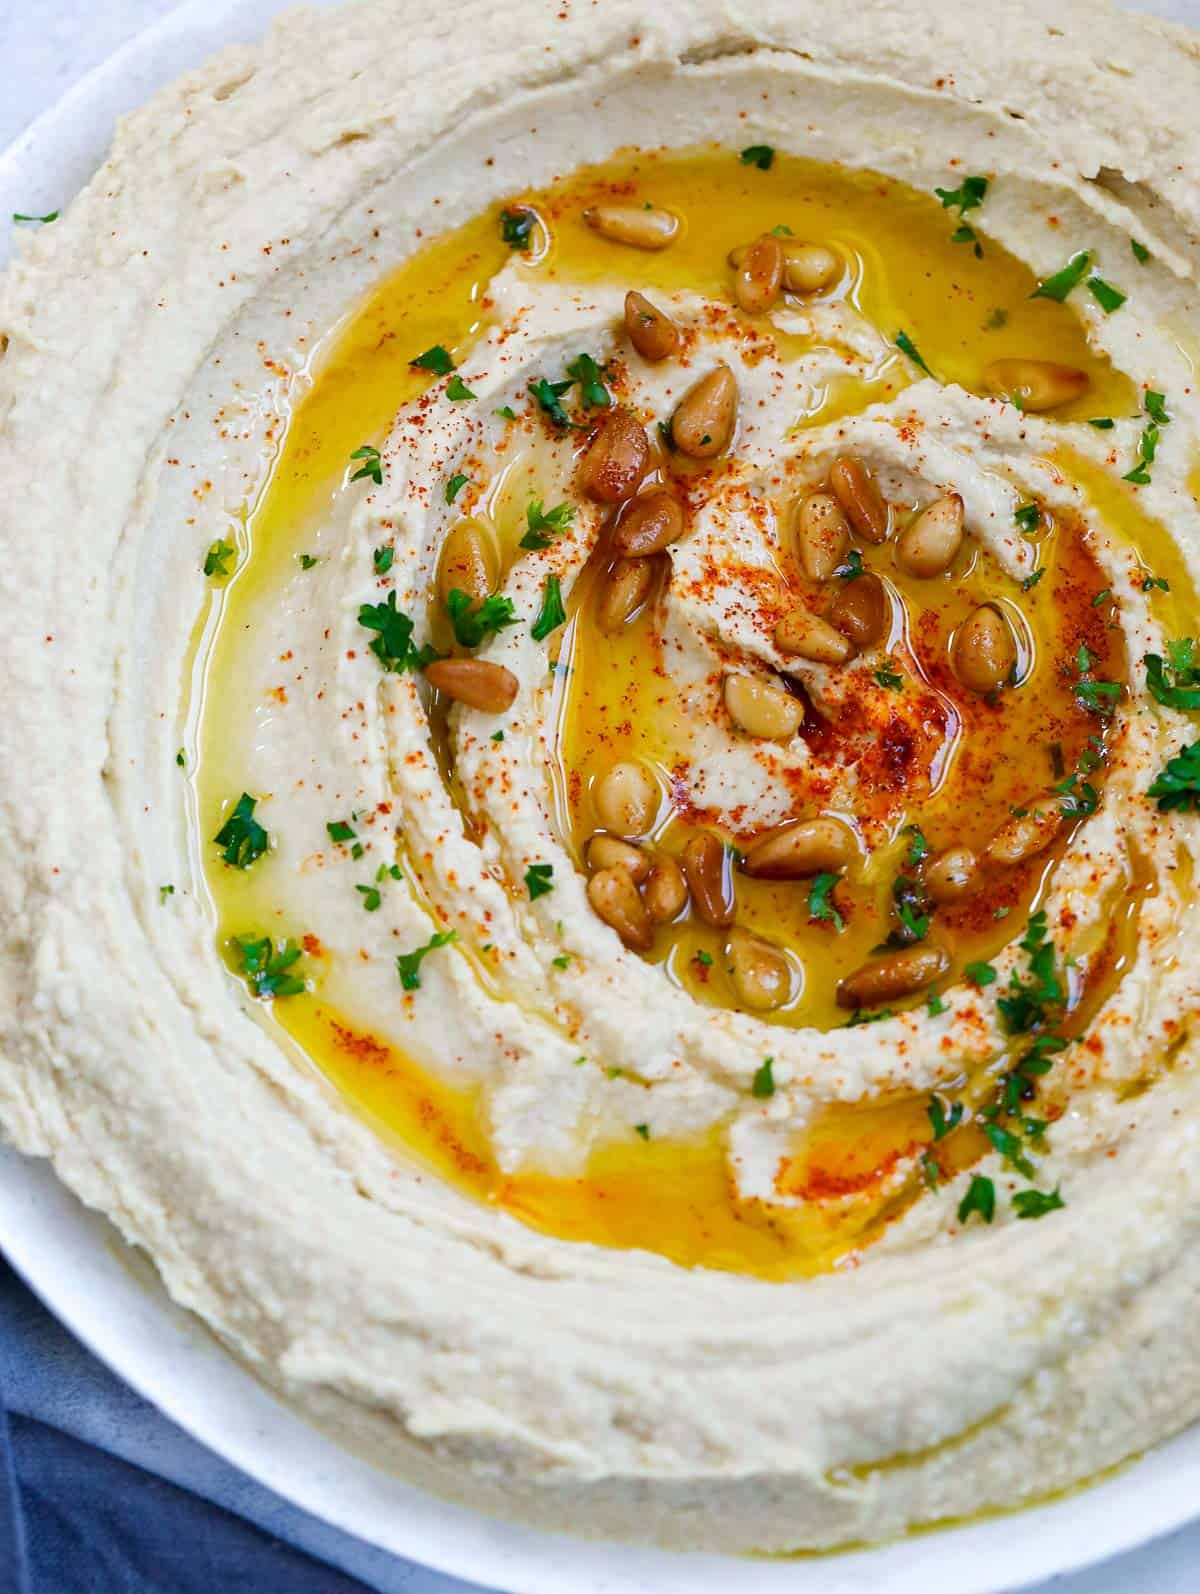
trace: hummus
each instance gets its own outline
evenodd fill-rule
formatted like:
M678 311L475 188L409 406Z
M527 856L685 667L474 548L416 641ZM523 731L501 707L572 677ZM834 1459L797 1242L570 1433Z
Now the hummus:
M960 10L704 4L652 22L628 4L460 6L448 37L403 0L286 17L261 46L232 48L122 124L111 159L61 219L31 229L0 289L0 475L3 510L3 1129L152 1257L170 1291L311 1419L433 1490L541 1525L696 1549L818 1549L1047 1496L1142 1449L1200 1413L1195 906L1192 872L1200 794L1196 341L1193 36L1090 6L994 6L986 51Z

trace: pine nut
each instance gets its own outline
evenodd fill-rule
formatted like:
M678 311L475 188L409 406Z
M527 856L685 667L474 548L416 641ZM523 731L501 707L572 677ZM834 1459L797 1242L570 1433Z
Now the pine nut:
M784 287L792 293L814 294L828 288L842 273L842 261L836 252L824 246L788 239L782 241L784 260Z
M456 658L436 661L426 666L424 673L430 684L443 695L485 713L499 713L509 709L516 697L519 686L517 677L505 667L476 658Z
M969 690L982 695L998 690L1008 682L1016 662L1016 646L1009 623L995 606L985 603L977 608L959 628L954 640L952 655L955 672L960 680Z
M623 868L607 868L599 871L590 878L587 887L588 899L597 916L618 934L625 946L638 951L647 951L652 944L655 930L631 876Z
M439 589L444 603L452 590L460 590L478 602L484 601L494 589L496 574L496 562L489 538L482 524L474 518L464 518L456 522L448 532L441 551Z
M654 558L639 559L621 559L602 577L597 600L597 622L601 631L610 635L618 632L647 600L653 586L658 563Z
M727 850L716 836L705 831L691 837L683 849L680 862L696 911L700 918L714 927L724 928L732 924L734 913L734 897L732 876Z
M817 582L824 582L830 579L841 564L849 547L850 531L847 520L835 498L828 493L809 493L800 503L795 522L795 542L801 568L808 579Z
M1026 412L1040 412L1055 408L1082 396L1091 384L1085 371L1052 362L1020 358L1008 358L993 362L986 367L984 374L985 383L989 390L1007 398Z
M830 613L830 619L839 631L860 648L870 647L883 636L887 627L890 605L885 587L880 578L872 572L867 572L845 583L834 599Z
M583 219L590 228L609 241L652 252L663 249L672 243L678 234L680 226L679 219L669 211L643 206L606 204L592 207L583 211Z
M867 468L854 456L842 456L833 463L829 473L830 487L856 534L865 541L878 544L887 540L890 529L890 514Z
M644 835L653 827L661 801L661 793L657 780L645 765L625 759L614 764L595 784L592 793L595 812L604 829L617 837L627 839Z
M1003 866L1012 866L1036 855L1051 844L1061 828L1063 817L1059 801L1050 799L1041 799L1031 804L1023 814L1013 816L997 830L985 850L985 856L989 862Z
M749 314L763 314L779 300L784 270L784 257L779 238L769 232L748 245L737 268L734 290L736 300L740 308Z
M792 972L787 960L777 949L758 937L742 929L735 928L730 933L725 949L732 981L739 1003L755 1011L770 1011L783 1005L791 995Z
M774 632L775 644L781 652L816 662L833 665L845 663L853 656L855 650L851 642L837 629L802 606L798 606L779 621Z
M726 676L724 687L724 701L727 712L736 727L751 737L774 741L788 740L795 735L804 717L803 703L780 686L749 675L735 673Z
M623 868L638 885L646 880L651 868L651 858L638 847L611 835L598 833L589 838L586 849L586 862L590 871L595 872L606 869Z
M649 469L650 446L644 429L628 411L615 410L600 426L582 458L578 473L579 490L595 501L605 504L617 504L633 497Z
M612 544L614 551L623 557L645 557L661 551L679 539L685 530L684 508L672 493L662 488L649 490L632 501L613 533Z
M674 920L683 911L688 899L688 887L679 864L673 858L661 854L652 864L644 889L643 898L648 913L655 922L664 923Z
M963 505L961 497L955 492L940 498L920 512L900 537L896 546L896 557L902 568L913 576L926 579L945 573L951 566L963 541Z
M922 881L928 894L938 904L952 903L970 895L979 885L978 862L975 853L967 846L954 846L936 854L926 862Z
M826 872L840 872L850 865L857 853L854 837L848 828L836 819L821 817L812 819L792 821L760 834L746 851L741 866L743 872L755 878L794 880Z
M906 997L928 986L946 972L951 964L945 949L929 943L922 943L912 947L884 955L865 964L839 984L837 995L838 1005L849 1008L867 1007Z
M689 457L699 459L715 458L730 445L736 423L738 395L736 382L728 365L721 364L691 387L680 401L673 415L670 428L672 442L679 451Z
M641 293L632 290L627 293L624 306L624 320L628 336L636 352L649 362L656 363L678 354L681 343L680 333L674 322Z

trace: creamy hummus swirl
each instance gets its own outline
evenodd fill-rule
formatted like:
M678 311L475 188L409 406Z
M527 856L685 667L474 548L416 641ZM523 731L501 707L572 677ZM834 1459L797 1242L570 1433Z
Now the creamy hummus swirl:
M301 1410L439 1492L546 1525L721 1550L827 1546L1047 1494L1147 1446L1200 1411L1200 1361L1186 1348L1196 1286L1194 797L1158 783L1195 739L1183 638L1197 626L1195 318L1194 49L1169 29L1068 5L1049 31L1029 6L998 4L985 57L965 15L760 5L653 19L620 0L582 18L533 4L460 7L449 39L400 0L287 19L263 45L231 50L123 124L110 162L61 220L25 242L0 287L3 670L3 1129L153 1257L169 1289ZM810 916L807 882L789 897L788 1004L747 1012L676 925L643 957L592 911L585 854L594 773L628 738L612 700L590 720L583 695L632 666L626 642L585 640L612 520L578 485L596 420L575 392L565 427L536 398L586 351L687 508L643 621L657 711L646 755L663 793L650 845L670 850L689 827L745 849L775 824L818 813L848 827L855 860ZM896 599L888 634L836 668L781 653L794 508L850 456L900 514L959 495L973 564L1014 635L1015 676L992 703L957 689L939 626ZM836 1006L836 993L887 917L907 826L929 805L931 846L1039 800L1058 806L1056 844L926 930L953 962L929 993L880 1015ZM538 186L552 264L597 177L561 175L633 141L644 150L707 148L683 247L714 237L711 270L621 261L576 274L498 247L494 210ZM994 306L974 299L972 250L958 246L920 370L905 332L902 217L921 240L966 224L1029 328L1028 293L1087 251L1092 276L1040 322L1089 368L1099 409L1028 415L978 381ZM363 616L393 602L419 647L450 647L438 590L446 535L465 514L511 527L531 502L572 508L540 547L506 546L500 585L513 619L469 651L515 678L512 705L495 714L436 699L420 669L389 669ZM774 180L738 150L813 160L797 211L842 194L863 207L838 290L747 317L730 302L719 185ZM747 1252L689 1268L592 1212L582 1239L554 1222L555 1204L623 1191L666 1225L698 1191L701 1156L713 1223L745 1227ZM738 432L718 467L693 470L658 434L696 380L723 363L737 383ZM788 679L804 732L767 743L730 727L727 679ZM641 285L684 334L679 358L652 365L631 353L621 325L624 291ZM455 1102L478 1138L454 1143L462 1180L390 1134L389 1091L449 1144ZM227 866L214 842L244 790L270 845ZM987 206L942 215L927 196L986 171ZM621 168L633 204L673 181L668 156ZM426 292L397 306L378 282L412 255ZM474 298L447 262L470 226L481 250ZM413 379L410 359L453 336L454 370ZM1042 744L1007 714L1021 695L1055 719ZM274 992L255 975L293 937ZM542 623L554 577L569 619ZM1147 676L1146 655L1169 661L1166 691ZM378 37L401 28L407 51L380 55ZM365 423L344 449L343 404Z

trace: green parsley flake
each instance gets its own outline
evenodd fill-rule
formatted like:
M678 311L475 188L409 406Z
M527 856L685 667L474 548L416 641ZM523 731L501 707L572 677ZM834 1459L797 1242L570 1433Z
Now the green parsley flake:
M165 905L168 899L175 894L175 888L173 884L167 884L159 886L158 890L160 905Z
M1015 1193L1012 1198L1012 1205L1019 1219L1038 1219L1053 1211L1063 1209L1066 1205L1057 1187L1053 1192L1044 1192L1034 1189L1023 1190Z
M426 944L415 949L411 952L398 955L396 959L397 971L403 991L411 992L420 988L420 967L423 960L429 953L456 941L456 931L437 931Z
M635 1126L635 1132L644 1140L649 1140L650 1136L650 1130L648 1124L644 1123L640 1123Z
M874 680L883 690L903 691L904 679L902 674L887 666L880 666L872 671ZM893 662L889 660L889 665Z
M1029 575L1022 579L1021 586L1023 591L1030 591L1037 586L1042 579L1045 573L1045 568L1043 567L1036 570Z
M1087 273L1092 259L1091 251L1082 251L1072 256L1066 267L1051 276L1039 282L1031 297L1045 297L1063 303L1072 290L1079 285Z
M1136 261L1140 264L1146 264L1152 257L1150 251L1142 244L1138 241L1134 239L1130 239L1131 251Z
M472 400L476 397L475 393L467 387L459 375L455 374L451 379L446 388L446 397L453 402Z
M247 934L233 937L229 944L238 964L238 970L245 979L253 995L264 1000L301 994L306 990L305 980L297 974L289 972L301 957L301 948L290 938L281 943L273 943L270 937Z
M978 961L967 964L964 969L965 976L977 986L981 988L994 983L997 978L997 972L991 964L985 961Z
M377 485L382 485L382 462L379 450L371 445L362 445L350 454L351 461L361 460L363 462L357 470L352 473L350 480L370 479Z
M453 504L463 487L467 485L470 479L466 474L460 472L451 477L447 482L444 492L446 504Z
M307 553L301 553L296 556L302 570L308 571L321 561L318 556L313 556Z
M965 1224L973 1214L978 1214L985 1223L992 1224L995 1211L995 1187L992 1179L974 1174L967 1191L959 1205L957 1214L959 1222Z
M226 567L228 560L235 556L236 550L232 545L222 539L218 539L209 546L204 559L202 568L204 576L209 578L226 579L230 573Z
M934 1094L927 1105L927 1112L933 1131L935 1142L943 1139L961 1123L964 1115L964 1104L960 1101L953 1104L948 1115L941 1098Z
M1093 417L1088 420L1089 425L1098 430L1110 430L1114 428L1116 422L1110 417Z
M463 648L476 648L489 636L517 623L518 617L511 599L499 594L493 594L479 602L463 591L454 588L447 596L446 609L452 623L456 642Z
M1156 800L1158 808L1163 811L1200 812L1200 741L1180 749L1179 753L1170 759L1148 789L1148 795Z
M357 884L354 889L363 896L363 906L365 911L370 912L377 911L381 905L381 894L376 885Z
M531 901L550 893L553 889L553 864L537 863L531 865L525 873L524 880Z
M1106 314L1111 314L1122 306L1127 300L1126 294L1098 275L1094 274L1088 278L1088 288Z
M384 575L392 568L395 552L393 544L385 544L375 549L373 553L373 560L375 572L379 575Z
M1036 531L1041 519L1041 511L1039 505L1033 501L1019 506L1014 512L1014 520L1020 529L1027 534Z
M765 171L771 169L775 156L775 149L771 146L762 144L745 147L740 153L740 160L742 164L753 166L760 170Z
M603 409L611 406L611 397L603 382L600 368L590 355L581 352L567 367L567 372L579 385L581 402L586 409Z
M554 384L545 378L541 378L536 382L529 384L529 390L542 410L557 427L568 428L571 424L570 418L561 402L561 398L573 384L571 378Z
M503 208L500 214L502 240L511 248L525 252L529 250L531 237L537 218L533 210L525 207Z
M928 376L932 377L933 373L920 353L912 339L906 331L900 330L896 335L894 342L896 347L911 361L915 364Z
M186 757L184 748L179 748L175 756L175 762L178 767L184 768L186 765Z
M752 1086L752 1095L759 1099L766 1099L773 1096L776 1088L773 1073L773 1057L768 1056L756 1071L753 1077Z
M547 512L541 499L534 499L528 504L526 512L527 530L520 540L519 547L528 550L539 550L549 547L555 537L565 531L575 517L576 509L564 501Z
M562 599L559 578L553 574L546 578L541 610L531 626L531 635L535 641L542 641L566 622L566 614Z
M411 618L396 609L396 594L393 590L388 593L386 603L375 605L364 604L359 608L358 623L367 629L378 633L370 643L370 648L385 670L400 672L422 669L440 655L428 644L418 649L412 642L413 624Z
M441 345L434 345L410 361L410 366L441 376L449 375L455 368L453 360L447 350Z
M356 833L347 821L338 821L326 822L326 830L331 840L338 843L355 840Z
M833 892L842 877L839 873L825 872L817 874L812 880L808 896L808 910L811 917L816 920L832 922L837 932L843 931L845 927L845 920L839 911L833 898Z
M268 850L269 834L253 816L257 800L244 791L226 820L213 838L214 844L224 849L222 854L223 860L227 865L242 870L246 869Z
M1146 686L1152 697L1163 706L1185 712L1200 710L1200 663L1196 659L1196 639L1189 637L1167 641L1168 662L1165 666L1161 655L1145 654L1142 661L1146 669Z
M12 221L18 224L33 223L43 225L49 224L57 220L60 214L58 210L41 215L21 213L12 213Z

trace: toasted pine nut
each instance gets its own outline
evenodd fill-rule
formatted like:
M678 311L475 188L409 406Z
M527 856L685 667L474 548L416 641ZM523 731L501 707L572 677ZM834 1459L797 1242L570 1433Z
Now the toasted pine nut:
M1040 412L1055 408L1081 396L1090 386L1089 376L1083 370L1042 360L1019 358L1008 358L993 362L986 367L984 377L988 389L1009 399L1025 411Z
M950 493L938 499L921 511L906 529L897 542L896 555L901 567L915 577L930 578L945 573L954 561L963 539L963 503L958 493Z
M803 606L798 606L782 618L777 624L774 635L775 644L781 652L826 664L843 664L854 655L854 647L844 634Z
M599 503L616 504L633 497L647 472L650 462L650 447L644 428L627 410L615 410L601 424L583 456L578 469L578 484L581 492Z
M440 560L439 589L444 603L453 589L463 591L478 602L486 599L495 587L495 555L485 529L477 519L469 517L457 521L448 532L442 547Z
M776 741L788 740L795 735L804 717L803 703L780 686L746 674L733 673L726 676L724 687L724 699L726 710L737 728L755 738Z
M740 928L734 928L730 933L726 947L732 981L737 998L742 1005L756 1011L767 1011L780 1007L791 995L792 973L787 960L782 953L760 938Z
M519 686L517 677L504 666L476 658L455 658L436 661L426 666L424 673L429 683L445 696L485 713L499 713L508 709L515 699Z
M602 579L599 590L597 608L597 622L602 632L612 635L619 631L645 602L652 588L658 562L651 558L636 559L620 559Z
M756 838L744 855L741 866L743 872L755 878L794 880L826 872L837 872L846 868L856 856L855 840L848 827L836 819L820 817L812 819L792 821L767 831Z
M637 353L649 362L659 362L677 354L681 343L680 333L674 322L641 293L632 290L627 293L624 306L624 321L629 339Z
M731 924L734 916L734 897L732 877L727 850L717 837L707 832L700 832L689 839L682 852L680 862L697 913L706 923L722 929Z
M602 204L583 211L583 219L590 228L609 241L648 251L656 251L668 247L678 235L680 225L678 217L665 210L632 205Z
M714 458L727 448L732 439L737 417L738 392L733 373L726 364L720 364L690 388L675 408L670 428L672 442L681 453L696 459Z
M844 1007L857 1008L883 1003L908 996L928 986L946 972L950 965L950 959L944 948L925 942L902 950L886 954L865 964L839 984L837 995L838 1004Z
M784 257L779 238L767 232L747 246L738 266L735 281L735 297L740 308L750 314L763 314L778 301L782 284L784 268Z
M1012 866L1036 855L1051 844L1061 828L1063 817L1059 801L1051 799L1041 799L1029 805L1025 813L1013 816L996 831L985 850L985 856L989 862L1003 866Z
M880 578L871 571L846 582L834 599L829 616L835 627L860 648L869 647L882 637L887 627L890 606L886 590Z
M659 810L661 794L657 780L645 764L624 760L613 764L595 784L592 793L595 812L604 829L616 836L625 839L645 835L651 828Z
M970 894L977 888L979 881L978 863L975 853L967 846L954 846L935 854L925 865L923 880L926 891L934 901L941 904L955 902Z
M623 868L637 884L641 884L650 873L651 863L650 857L637 846L608 834L598 833L590 838L585 849L587 866L591 872L613 868Z
M890 514L867 468L854 456L842 456L832 464L829 474L830 487L856 534L865 541L878 544L886 541L890 530Z
M828 493L809 493L800 503L795 520L795 540L798 558L805 576L812 581L823 582L830 579L844 558L850 542L849 524L836 499Z
M643 557L657 553L677 540L683 534L685 527L683 507L677 498L666 489L655 488L637 497L629 505L612 536L613 550L623 557Z
M1009 623L994 605L985 603L979 606L959 628L954 640L952 657L956 675L968 689L982 695L998 690L1008 681L1016 662L1016 646Z
M813 294L828 288L842 273L842 260L836 252L826 247L793 239L783 239L782 244L784 259L784 287L792 293Z
M626 870L618 867L600 870L590 878L587 888L589 902L599 918L616 931L624 944L633 950L646 951L652 946L654 929L634 882Z
M682 871L675 859L666 855L661 855L653 861L644 889L643 897L646 908L651 918L656 922L663 923L673 921L680 913L688 901L688 888Z

